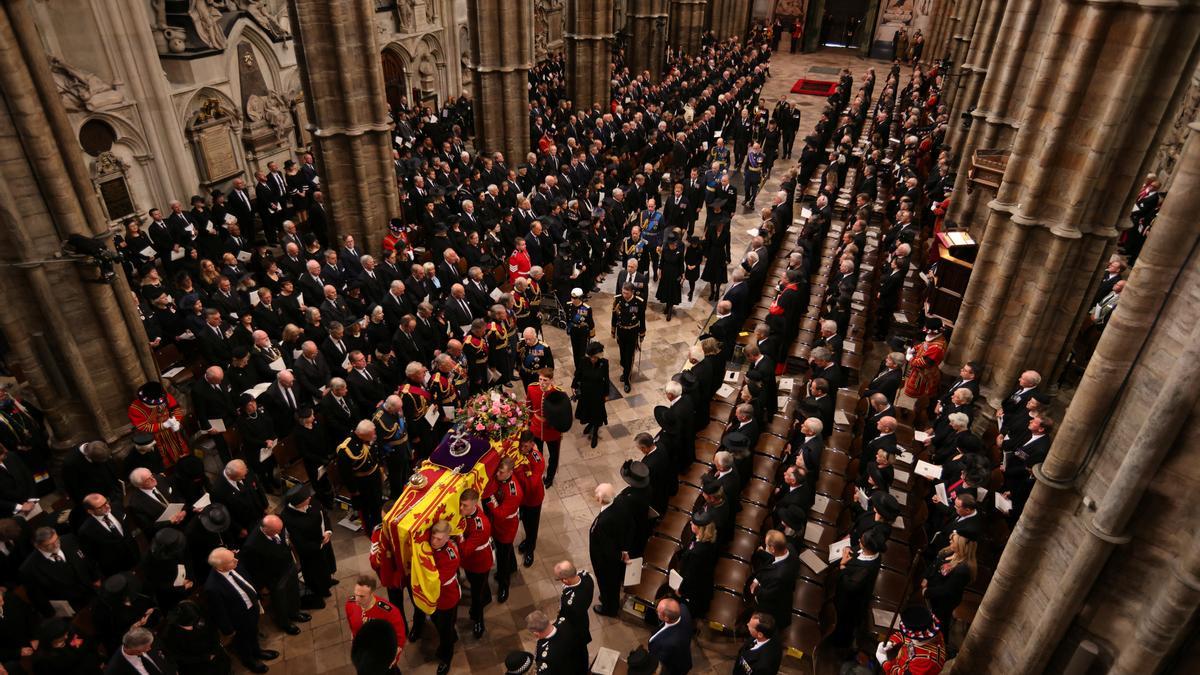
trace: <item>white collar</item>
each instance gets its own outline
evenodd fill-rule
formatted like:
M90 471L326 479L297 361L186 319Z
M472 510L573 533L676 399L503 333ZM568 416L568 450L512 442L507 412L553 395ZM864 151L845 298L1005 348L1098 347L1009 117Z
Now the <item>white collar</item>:
M772 564L785 560L790 556L790 550L781 556L775 556Z

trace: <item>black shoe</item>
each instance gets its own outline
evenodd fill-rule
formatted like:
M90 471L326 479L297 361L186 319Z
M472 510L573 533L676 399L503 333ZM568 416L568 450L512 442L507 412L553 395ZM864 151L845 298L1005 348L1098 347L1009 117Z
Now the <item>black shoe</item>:
M264 661L269 661L273 660L278 659L280 655L278 651L265 649L260 651L256 655L256 657Z
M437 675L445 675L450 672L450 663L439 663L436 671Z
M593 430L591 435L590 448L596 448L598 444L598 430Z
M473 623L472 633L475 638L480 638L484 635L485 631L484 621L480 620Z
M531 567L534 561L534 554L532 551L526 553L523 560L523 567L527 568Z
M412 642L420 640L423 629L423 623L414 623L416 622L410 624L410 628L407 637L408 641Z
M290 624L282 628L283 631L289 635L295 636L301 634L301 630L296 624Z
M618 613L615 611L608 611L604 609L602 605L595 605L592 609L595 613L602 616L613 617L617 617Z
M306 623L311 621L312 617L309 613L305 612L299 612L294 620L299 623Z
M330 581L330 585L332 586L336 586L340 584L340 580L335 578L331 578Z
M269 667L260 661L255 661L249 663L243 662L244 667L249 671L253 673L266 673L269 671Z
M626 381L623 388L625 393L630 393L631 391L631 384L627 381Z
M498 591L497 598L498 602L502 604L505 603L509 596L509 589L506 587L501 587Z
M520 544L517 545L517 551L522 553L526 553L527 540L523 540Z
M543 484L545 488L549 488L553 486L553 478L546 475L543 479Z

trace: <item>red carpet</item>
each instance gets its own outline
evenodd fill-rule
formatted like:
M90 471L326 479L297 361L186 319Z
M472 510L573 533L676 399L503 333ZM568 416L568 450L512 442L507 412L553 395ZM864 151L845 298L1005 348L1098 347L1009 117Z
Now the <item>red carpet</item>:
M806 79L799 79L791 89L791 93L816 96L827 97L835 91L837 86L836 82Z

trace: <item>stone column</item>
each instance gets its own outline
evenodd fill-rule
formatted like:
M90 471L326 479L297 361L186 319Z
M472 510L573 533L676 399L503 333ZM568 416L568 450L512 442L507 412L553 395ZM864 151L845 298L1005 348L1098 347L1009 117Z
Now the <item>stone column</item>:
M1036 369L1053 380L1088 309L1098 273L1111 254L1120 225L1125 226L1136 183L1151 158L1152 144L1173 98L1186 89L1200 25L1189 9L1099 4L1078 0L1059 0L1052 5L1047 39L1033 76L1007 168L996 198L987 204L987 224L951 344L952 360L986 362L985 391L995 395L1013 386L1021 370ZM1155 87L1141 81L1145 72L1156 72Z
M965 3L964 8L960 10L959 15L963 19L955 24L955 32L951 39L950 50L951 70L945 83L943 100L948 106L952 104L962 85L962 80L964 72L963 67L974 34L977 15L982 0Z
M699 52L703 33L708 0L671 0L668 43L675 49L686 54L694 54Z
M1194 297L1198 274L1196 213L1200 211L1200 139L1193 134L1182 151L1175 188L1162 210L1066 412L1045 462L1034 472L1038 482L1009 541L954 666L954 673L991 672L1020 673L1062 671L1037 667L1073 622L1086 623L1077 632L1097 631L1099 640L1113 649L1114 673L1157 673L1153 659L1165 659L1187 621L1161 621L1177 602L1194 612L1196 597L1196 550L1181 563L1179 556L1196 531L1188 509L1171 508L1175 487L1196 474L1194 425L1181 423L1161 426L1180 437L1161 446L1171 465L1158 468L1160 479L1118 489L1118 476L1128 470L1131 448L1170 376L1179 369L1185 351L1195 346L1191 335L1200 317ZM1105 499L1112 497L1138 502L1138 489L1152 490L1153 507L1137 510L1134 522L1110 539L1111 544L1129 542L1119 557L1114 557L1087 595L1090 611L1062 613L1062 618L1048 616L1064 589L1080 585L1067 571L1084 538L1093 539ZM1192 582L1190 593L1155 598L1154 587L1164 590L1179 579L1173 566L1186 563L1184 583ZM1058 620L1057 634L1039 635L1034 626L1051 618ZM1079 498L1088 493L1101 503L1098 511L1082 506ZM1147 640L1159 642L1151 660L1144 659ZM1174 407L1188 407L1181 398Z
M950 125L947 136L947 142L954 148L961 143L963 135L962 115L976 106L996 39L1005 3L1004 0L982 0L971 42L966 58L959 71L959 80L955 83L958 92L951 105Z
M719 41L734 36L741 37L745 35L748 24L750 0L716 0L709 5L711 20L710 27Z
M114 442L131 430L126 411L138 386L159 376L130 289L119 269L110 282L103 281L88 258L62 258L62 242L73 234L96 240L110 248L109 233L95 190L79 158L78 145L49 68L44 47L26 2L0 2L0 288L4 289L4 311L0 313L0 331L10 346L13 361L45 410L56 444L63 447L98 438Z
M321 173L322 189L329 201L334 234L349 234L374 246L386 236L389 219L399 216L399 196L392 159L391 128L383 82L380 50L376 44L373 5L356 0L329 0L321 2L289 0L288 4L309 125Z
M953 16L957 9L958 0L936 0L932 16L932 23L927 42L926 51L928 61L936 60L944 57L947 44L947 37Z
M528 73L533 64L533 0L467 0L472 80L472 92L475 114L476 135L475 147L482 152L502 152L507 165L515 166L523 161L531 146L528 116Z
M661 79L665 57L668 15L668 0L631 0L628 18L630 41L627 55L631 73L635 74L649 70L652 82Z
M951 206L947 220L968 229L976 240L982 240L987 219L986 203L990 197L983 188L968 189L974 152L981 149L1010 149L1024 100L1025 83L1030 79L1039 57L1038 49L1046 32L1044 24L1052 11L1039 0L1009 0L1005 7L998 35L1005 37L992 52L976 108L972 113L972 124L962 144Z
M566 31L564 35L568 92L577 110L589 109L594 103L606 104L611 97L611 80L610 76L611 48L614 35L612 0L575 0L566 4Z

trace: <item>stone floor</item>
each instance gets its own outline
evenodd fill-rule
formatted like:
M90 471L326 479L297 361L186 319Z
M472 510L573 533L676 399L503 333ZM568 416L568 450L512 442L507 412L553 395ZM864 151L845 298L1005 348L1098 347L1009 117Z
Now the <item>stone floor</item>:
M459 639L453 664L453 673L499 673L508 650L532 650L535 640L523 630L525 614L537 608L556 614L560 586L553 579L553 564L567 557L586 570L588 530L597 508L590 495L600 481L621 485L617 470L624 460L638 456L631 437L642 431L655 432L652 407L663 402L662 385L684 364L687 350L712 312L712 304L702 298L708 287L702 282L693 302L678 307L673 320L666 322L660 304L651 302L645 347L632 393L608 403L609 425L601 431L599 446L592 450L577 428L563 440L559 476L544 502L536 561L532 568L520 568L513 581L510 597L505 605L493 604L486 609L487 633L479 640L472 637L465 607L460 609ZM297 637L285 636L264 621L266 647L280 651L280 659L270 664L272 672L335 675L353 674L349 661L350 633L341 612L355 576L369 571L367 538L337 527L334 542L342 584L334 588L336 601L317 613ZM825 101L821 98L787 93L798 78L835 79L839 68L850 67L858 84L868 67L875 66L878 78L885 76L888 63L858 58L855 51L832 49L813 54L780 54L771 61L772 77L763 89L762 103L770 109L785 94L802 110L801 137L810 131ZM626 652L648 639L651 631L629 618L613 619L592 615L592 655L603 646ZM693 673L728 673L739 645L734 640L704 635L695 641ZM595 313L597 338L607 346L614 383L620 377L615 340L608 338L614 277L610 276L590 301ZM406 647L400 669L410 675L425 675L435 673L436 632L428 629L425 638ZM559 382L568 382L571 374L570 347L564 332L547 327L545 339L557 356ZM737 263L748 242L747 230L759 222L756 215L741 208L732 229L732 250ZM781 160L759 197L759 206L766 204L787 163ZM800 672L796 660L785 662L784 672ZM833 663L821 663L820 671L834 673Z

